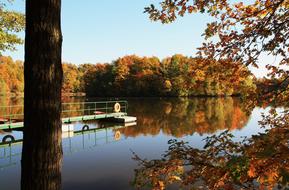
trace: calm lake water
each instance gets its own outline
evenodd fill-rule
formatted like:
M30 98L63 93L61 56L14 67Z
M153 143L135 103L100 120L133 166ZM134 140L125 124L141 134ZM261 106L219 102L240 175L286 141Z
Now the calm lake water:
M258 122L261 118L261 113L269 110L257 107L248 109L246 103L242 103L238 98L192 98L188 99L164 98L156 98L144 99L136 98L134 99L128 99L129 108L128 115L137 117L137 125L124 127L126 126L99 123L97 122L88 122L89 128L103 128L100 130L92 130L86 133L66 134L63 137L63 147L64 157L62 171L62 185L64 190L75 190L84 189L88 190L103 189L134 189L131 184L134 177L134 170L138 165L132 158L132 151L136 153L142 158L155 159L159 158L168 147L167 142L171 139L177 139L189 142L192 146L201 148L204 144L203 140L206 136L219 133L225 130L230 130L235 136L236 140L243 136L250 136L264 130L259 128ZM0 190L15 190L20 188L21 169L20 165L22 144L20 143L10 146L0 146ZM2 98L0 101L1 105L9 105L22 104L24 100L20 99L11 100ZM9 134L13 135L16 139L22 139L22 132L17 131L9 132L1 131L0 136L0 143L5 135ZM75 129L81 130L84 123L74 123ZM66 102L75 101L84 101L81 99L67 99ZM88 101L93 101L97 99L85 100ZM16 113L22 110L15 110Z

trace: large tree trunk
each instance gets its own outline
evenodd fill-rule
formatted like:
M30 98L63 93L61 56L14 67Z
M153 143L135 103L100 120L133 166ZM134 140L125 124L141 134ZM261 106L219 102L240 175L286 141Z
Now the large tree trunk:
M24 137L21 166L22 164L21 190L32 190L36 189L43 190L56 190L61 188L61 171L62 155L61 132L61 93L62 75L61 54L62 38L60 20L61 0L26 0L26 25L25 48L25 52L24 75L25 79L24 100Z

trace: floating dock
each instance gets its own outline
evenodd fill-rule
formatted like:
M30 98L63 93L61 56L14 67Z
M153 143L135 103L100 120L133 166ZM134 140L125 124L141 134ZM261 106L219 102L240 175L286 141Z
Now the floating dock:
M136 117L128 116L124 115L126 116L121 116L113 117L112 116L111 121L121 123L131 123L136 122L137 118Z
M101 102L88 102L66 103L62 103L62 118L63 128L62 126L63 131L71 131L71 129L67 129L67 124L74 122L94 120L104 120L111 121L119 123L132 123L136 122L136 117L127 116L128 105L127 101L103 101ZM13 129L17 129L25 127L23 121L24 119L24 106L0 106L0 130Z

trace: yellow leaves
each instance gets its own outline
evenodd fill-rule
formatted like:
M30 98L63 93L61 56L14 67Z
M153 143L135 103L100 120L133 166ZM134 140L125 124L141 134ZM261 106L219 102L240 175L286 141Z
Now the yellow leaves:
M205 79L205 72L202 70L196 70L195 72L195 76L194 76L196 80L199 80L204 81Z
M218 9L217 5L214 5L210 8L214 11L216 11Z
M19 37L16 34L24 29L25 23L25 19L24 14L13 11L7 11L5 5L0 2L0 29L1 27L0 34L0 53L6 50L16 50L15 45L22 44L23 40Z
M181 178L178 176L174 175L173 177L172 175L170 179L173 181L181 181Z
M284 7L287 9L289 9L289 0L285 0L282 5Z
M169 81L171 80L165 80L164 86L166 90L171 90L172 86L171 82Z

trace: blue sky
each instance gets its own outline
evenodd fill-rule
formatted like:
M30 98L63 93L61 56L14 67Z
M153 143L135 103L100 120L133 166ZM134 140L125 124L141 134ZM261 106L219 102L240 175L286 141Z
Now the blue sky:
M201 35L206 25L210 18L205 15L189 15L179 19L174 23L166 25L150 21L147 15L143 13L144 7L157 2L156 0L87 0L83 1L75 0L62 0L62 22L63 44L63 54L62 58L64 62L69 62L77 64L88 63L109 62L125 55L134 54L141 56L156 56L162 58L178 53L190 56L194 56L196 52L196 48L200 46L203 40ZM4 55L10 55L15 59L24 60L24 46L19 46L17 52L5 52ZM24 12L25 8L25 0L15 0L12 8L19 11ZM259 76L264 76L264 69L253 72Z

